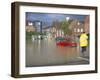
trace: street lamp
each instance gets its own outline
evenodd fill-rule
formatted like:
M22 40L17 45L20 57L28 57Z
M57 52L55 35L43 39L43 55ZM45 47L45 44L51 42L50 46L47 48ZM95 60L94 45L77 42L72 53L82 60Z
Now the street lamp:
M28 22L28 25L31 26L34 24L32 22Z
M66 17L66 21L69 21L70 17Z

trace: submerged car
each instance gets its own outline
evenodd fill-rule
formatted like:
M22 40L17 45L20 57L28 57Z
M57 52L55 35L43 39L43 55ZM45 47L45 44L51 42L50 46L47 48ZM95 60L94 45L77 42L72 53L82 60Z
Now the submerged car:
M57 41L61 41L65 39L62 37L56 37L55 40Z
M70 46L74 47L78 45L77 44L76 42L66 41L60 41L55 43L57 44L55 45L60 46L69 46L72 47Z

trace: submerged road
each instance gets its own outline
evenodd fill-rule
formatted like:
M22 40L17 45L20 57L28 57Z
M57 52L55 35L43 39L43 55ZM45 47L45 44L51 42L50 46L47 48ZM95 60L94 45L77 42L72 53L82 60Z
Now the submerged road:
M47 39L49 40L37 40L31 41L33 40L27 40L26 43L26 67L31 67L40 66L44 66L59 65L72 65L85 64L89 64L89 59L85 59L81 57L79 57L79 48L77 47L66 47L56 46L56 41L52 39Z

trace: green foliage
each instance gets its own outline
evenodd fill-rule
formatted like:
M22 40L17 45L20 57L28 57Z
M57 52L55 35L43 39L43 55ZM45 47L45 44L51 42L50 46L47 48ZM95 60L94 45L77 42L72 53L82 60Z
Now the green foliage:
M38 36L39 35L45 35L45 33L37 32L26 32L26 39L31 39L31 36L34 35Z
M65 20L61 22L61 28L63 31L65 36L66 34L71 35L72 32L69 28L69 26L72 21L73 20L65 21Z

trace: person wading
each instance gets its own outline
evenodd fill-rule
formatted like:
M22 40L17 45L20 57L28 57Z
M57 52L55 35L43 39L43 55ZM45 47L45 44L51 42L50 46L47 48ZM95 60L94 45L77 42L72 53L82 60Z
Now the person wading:
M84 52L86 52L86 49L88 45L88 37L86 33L84 31L80 36L80 44L82 56L86 55L85 54Z

